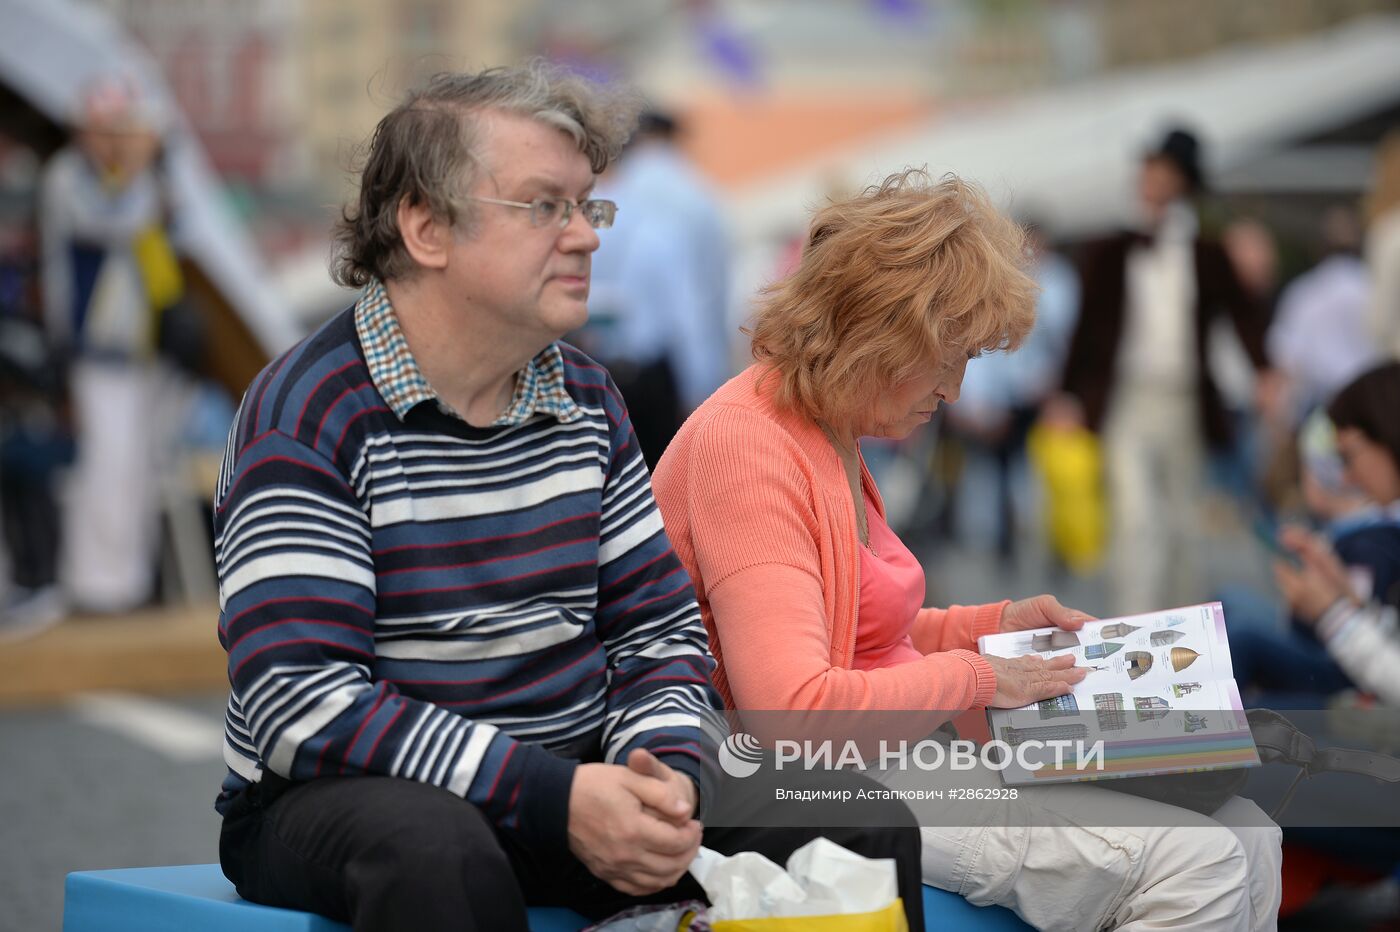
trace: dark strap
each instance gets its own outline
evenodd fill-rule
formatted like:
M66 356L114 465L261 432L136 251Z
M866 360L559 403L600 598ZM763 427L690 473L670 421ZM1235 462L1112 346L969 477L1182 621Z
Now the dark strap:
M1284 762L1308 769L1317 753L1313 740L1281 715L1270 710L1255 709L1247 713L1252 735L1264 763Z
M1391 783L1400 782L1400 761L1390 756L1369 751L1345 749L1324 749L1315 753L1308 769L1310 774L1325 772L1340 772L1357 774L1371 777Z
M1252 735L1265 763L1281 762L1301 767L1311 775L1326 772L1344 772L1368 776L1388 782L1400 782L1400 760L1372 751L1332 748L1317 750L1314 741L1281 715L1270 710L1251 710L1248 714Z
M1292 799L1298 786L1304 778L1323 772L1342 772L1366 776L1392 783L1400 781L1400 759L1369 751L1331 748L1318 750L1313 739L1301 731L1283 716L1271 710L1255 709L1247 713L1251 731L1263 763L1281 762L1297 766L1301 769L1270 816L1276 821Z

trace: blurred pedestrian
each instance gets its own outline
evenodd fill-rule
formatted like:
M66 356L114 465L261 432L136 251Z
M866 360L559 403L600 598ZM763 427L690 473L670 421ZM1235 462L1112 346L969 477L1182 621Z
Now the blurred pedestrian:
M1400 357L1400 130L1393 130L1383 138L1377 152L1373 185L1367 203L1366 259L1373 278L1372 325L1384 353L1393 358Z
M1207 336L1207 360L1233 431L1229 445L1210 451L1209 460L1211 483L1247 507L1257 499L1257 479L1261 462L1281 443L1292 444L1291 431L1281 441L1268 430L1257 415L1271 416L1273 412L1256 412L1255 368L1229 317L1216 317ZM1256 303L1260 328L1269 326L1279 295L1279 258L1277 242L1272 230L1260 220L1245 216L1229 221L1221 232L1220 241L1245 291Z
M1262 373L1257 386L1261 396L1277 391L1263 351L1261 315L1219 243L1201 236L1192 200L1205 189L1199 142L1189 131L1174 129L1143 157L1138 178L1139 225L1092 246L1084 267L1081 309L1064 374L1064 394L1052 416L1087 425L1099 433L1104 446L1112 519L1112 601L1116 613L1134 613L1195 599L1193 554L1206 449L1228 446L1233 431L1205 355L1211 323L1223 314L1230 318L1250 359Z
M1015 558L1018 520L1016 500L1021 491L1015 479L1024 462L1028 432L1044 403L1058 387L1079 305L1079 282L1072 265L1052 248L1042 223L1032 221L1024 224L1027 246L1033 259L1028 271L1039 287L1034 324L1022 345L1012 354L995 352L969 362L960 401L947 411L947 426L957 436L947 438L952 442L967 442L984 449L993 459L996 481L996 551L1003 562ZM951 489L945 500L949 506L959 498Z
M1395 610L1400 604L1400 422L1394 414L1400 407L1400 362L1389 362L1368 371L1342 389L1326 409L1335 428L1337 449L1349 483L1370 498L1375 510L1353 518L1355 528L1344 538L1327 539L1295 527L1285 528L1279 542L1296 556L1296 561L1276 561L1274 569L1278 586L1295 619L1314 630L1315 638L1297 635L1247 638L1245 659L1256 683L1305 695L1292 704L1299 708L1318 708L1324 696L1352 684L1390 704L1400 704L1400 687L1394 671L1400 662L1400 639L1396 633Z
M1363 597L1391 592L1400 581L1400 526L1395 509L1377 504L1366 490L1348 481L1348 471L1339 454L1335 427L1322 408L1309 414L1298 434L1302 498L1309 518L1347 569L1356 593ZM1352 685L1312 634L1310 618L1291 618L1281 607L1282 593L1273 588L1265 593L1233 583L1219 593L1228 619L1232 663L1236 680L1249 699L1265 706L1316 707L1318 698ZM1269 550L1276 555L1278 531L1262 518L1257 532L1272 540ZM1257 689L1269 692L1263 699L1248 696Z
M676 144L680 129L675 117L652 110L643 114L637 133L613 173L600 182L600 196L616 201L625 221L606 233L594 259L589 328L584 348L608 365L627 403L647 465L653 466L686 416L729 376L729 343L730 242L716 196Z
M109 76L94 83L84 93L73 143L56 154L44 171L40 190L41 274L46 327L55 343L71 358L70 392L78 456L66 491L61 576L73 604L88 611L119 612L141 605L152 593L158 538L153 470L154 363L160 312L180 291L179 270L165 233L172 207L158 165L160 142L160 116L131 80Z
M1296 278L1282 293L1277 313L1267 333L1266 344L1271 362L1287 380L1291 426L1296 426L1309 411L1328 402L1340 388L1377 363L1379 352L1368 325L1372 294L1370 275L1360 256L1361 232L1360 220L1351 208L1336 206L1325 212L1322 223L1323 256L1316 266Z
M1279 258L1277 241L1271 228L1261 221L1251 217L1241 217L1228 222L1221 233L1221 244L1227 253L1241 283L1263 310L1265 320L1269 320L1278 297L1279 281Z
M9 584L0 601L0 641L35 634L62 619L66 605L57 583L60 521L55 489L57 473L72 460L72 439L62 416L62 367L37 322L9 301L14 296L7 287L0 301L0 527L8 556Z

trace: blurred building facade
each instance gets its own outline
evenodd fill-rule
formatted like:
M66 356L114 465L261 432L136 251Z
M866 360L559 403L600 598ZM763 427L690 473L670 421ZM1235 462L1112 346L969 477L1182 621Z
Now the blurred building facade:
M736 202L817 158L838 156L926 125L992 114L1030 95L1191 58L1232 46L1303 36L1376 11L1400 10L1400 0L1275 0L1240 5L1196 0L472 0L81 0L108 10L152 51L220 173L238 189L237 205L275 266L297 259L322 268L335 205L349 195L355 155L380 117L405 89L435 71L508 63L539 53L597 76L628 79L682 119L688 131L681 143L701 171ZM858 170L828 171L829 189L865 182ZM915 161L937 160L942 146Z
M522 51L511 42L511 23L518 10L531 6L530 0L473 0L470 4L448 0L406 0L390 4L377 0L299 0L302 6L299 72L307 107L303 131L313 173L321 188L342 192L355 149L369 136L377 122L407 88L436 72L453 69L473 69L517 60Z
M1107 68L1180 60L1229 44L1302 35L1361 14L1400 7L1396 0L1274 0L1266 3L1222 4L1207 0L892 0L816 3L791 0L508 0L403 0L85 0L108 10L151 50L222 175L259 187L311 186L322 193L343 192L342 178L357 146L401 91L435 71L515 61L528 54L545 54L597 73L628 78L674 110L698 109L697 138L712 120L719 131L772 125L775 100L806 123L822 105L867 116L852 120L857 132L910 118L936 107L1027 91L1082 78ZM703 162L720 158L715 148L695 154Z
M280 186L306 172L302 127L307 109L305 95L299 93L298 69L302 36L297 32L298 2L283 0L90 0L117 19L145 47L162 70L176 100L202 142L217 172L225 178L257 186Z
M1057 3L1050 6L1091 6L1101 29L1104 65L1110 67L1175 61L1200 55L1232 44L1295 38L1335 25L1355 17L1398 8L1394 0L1273 0L1245 3L1220 3L1215 0L1092 0L1086 3Z
M506 0L407 0L398 4L372 0L88 0L106 9L145 46L164 72L179 103L224 178L259 188L282 189L310 186L324 193L339 193L355 149L402 91L435 71L511 61L520 55L510 41L510 24L523 4Z

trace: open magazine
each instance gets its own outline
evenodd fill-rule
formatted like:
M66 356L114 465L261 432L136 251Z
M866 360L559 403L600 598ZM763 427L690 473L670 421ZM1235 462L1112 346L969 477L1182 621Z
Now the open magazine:
M1089 623L1076 632L1053 628L986 635L979 639L979 652L1008 658L1033 653L1049 658L1069 653L1090 672L1069 694L1016 709L988 710L992 736L1016 751L1001 773L1009 786L1258 766L1260 761L1233 675L1222 606L1216 602ZM1028 752L1053 747L1063 750L1071 745L1075 750L1060 754Z

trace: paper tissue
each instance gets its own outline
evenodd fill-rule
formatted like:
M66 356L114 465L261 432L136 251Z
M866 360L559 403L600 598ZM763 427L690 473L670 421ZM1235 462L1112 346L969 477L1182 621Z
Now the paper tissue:
M707 918L714 932L785 932L789 930L846 930L850 932L909 932L903 906L898 896L894 860L864 858L827 839L818 837L795 851L788 859L786 870L756 852L741 852L728 858L702 846L689 870L705 891L712 904Z

